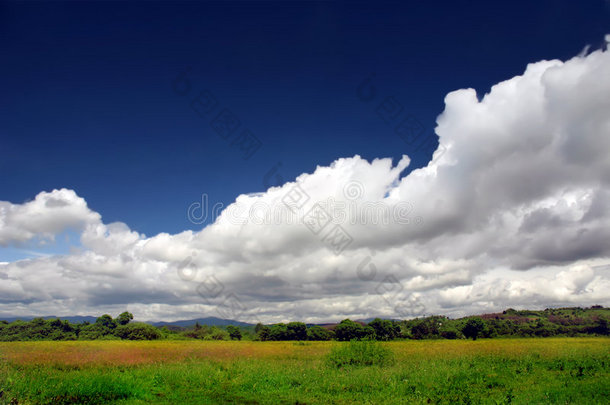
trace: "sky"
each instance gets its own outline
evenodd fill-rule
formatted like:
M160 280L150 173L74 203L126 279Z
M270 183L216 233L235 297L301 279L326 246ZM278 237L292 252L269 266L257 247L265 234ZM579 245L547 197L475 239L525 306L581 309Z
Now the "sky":
M213 316L255 322L303 321L316 322L377 316L403 318L434 314L454 316L516 308L610 304L610 115L609 1L539 1L446 3L424 2L250 2L89 2L0 2L0 309L0 316L117 314L128 309L140 320L169 320Z

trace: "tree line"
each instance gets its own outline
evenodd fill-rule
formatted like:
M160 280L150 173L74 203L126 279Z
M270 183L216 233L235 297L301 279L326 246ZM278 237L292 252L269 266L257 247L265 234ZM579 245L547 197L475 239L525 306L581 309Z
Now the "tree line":
M239 326L230 325L222 327L196 324L192 328L167 327L158 328L147 323L133 322L133 315L126 311L114 318L107 314L101 316L93 323L86 322L74 324L65 320L36 318L30 321L0 322L0 341L57 340L153 340L161 339L180 340L192 339L209 340L309 341L328 341L375 340L386 341L400 339L467 339L509 337L544 337L557 336L610 335L609 321L610 310L599 306L588 308L569 308L547 309L543 311L516 310L510 309L497 314L490 314L454 319L442 316L432 316L407 320L390 320L377 318L367 323L346 319L337 324L327 325L308 325L302 322L281 323L270 325Z

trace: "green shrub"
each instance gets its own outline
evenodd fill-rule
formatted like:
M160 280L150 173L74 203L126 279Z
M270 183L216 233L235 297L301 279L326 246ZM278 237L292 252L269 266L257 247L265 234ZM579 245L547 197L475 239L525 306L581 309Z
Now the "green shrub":
M122 339L137 340L154 340L162 338L161 332L155 327L151 325L143 323L136 322L126 324L117 326L114 332L114 334Z
M78 336L80 340L95 340L100 339L106 336L111 335L112 331L109 329L98 323L87 325L82 327Z
M100 337L96 340L108 341L121 340L120 338L114 335L104 335Z
M315 325L307 328L307 339L314 341L326 341L331 340L334 335L334 333L320 326Z
M478 336L484 335L487 329L485 321L479 317L473 317L468 319L462 328L462 332L466 338L471 338L474 340L476 340Z
M366 340L359 341L353 340L348 343L342 344L333 348L327 358L327 364L331 367L339 368L349 366L382 366L394 364L394 359L393 352L389 349L374 341Z
M461 332L459 331L454 327L450 326L451 327L445 327L441 328L440 333L441 336L446 339L457 339L461 337Z
M375 329L370 326L364 326L357 322L355 322L349 319L345 319L336 326L334 331L336 339L340 341L348 341L356 339L361 340L371 339L375 337Z
M213 327L210 327L207 334L205 335L204 340L229 340L230 338L229 333L226 331L215 326L211 326Z

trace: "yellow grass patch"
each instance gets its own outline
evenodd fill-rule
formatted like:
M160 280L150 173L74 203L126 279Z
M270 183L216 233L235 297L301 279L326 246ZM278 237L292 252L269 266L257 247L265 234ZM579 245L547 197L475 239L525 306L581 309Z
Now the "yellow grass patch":
M314 361L330 351L334 345L346 344L339 342L308 342L303 345L293 342L161 341L60 341L56 342L41 341L37 342L0 342L0 357L12 364L48 364L89 366L94 365L134 365L156 363L178 362L189 359L205 359L222 362L248 358L259 359ZM460 340L416 341L402 341L383 343L394 351L397 360L420 358L425 359L465 357L479 355L490 355L504 357L517 357L533 353L545 357L564 356L572 351L581 355L585 353L610 353L610 345L601 344L610 341L606 338L587 338L502 339L469 341Z

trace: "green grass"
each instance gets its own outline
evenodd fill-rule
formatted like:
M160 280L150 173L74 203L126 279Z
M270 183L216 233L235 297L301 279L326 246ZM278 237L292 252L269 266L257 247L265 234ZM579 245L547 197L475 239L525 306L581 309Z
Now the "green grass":
M610 340L606 338L550 338L546 339L515 339L464 341L412 341L383 343L315 342L300 345L293 342L58 342L0 343L0 356L4 358L0 366L0 403L39 404L310 404L402 404L406 403L479 404L605 404L610 403ZM77 357L89 352L97 355L92 362L78 362ZM138 349L138 357L116 356L118 352L132 353ZM178 359L177 353L188 353Z

